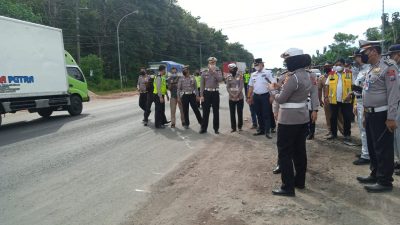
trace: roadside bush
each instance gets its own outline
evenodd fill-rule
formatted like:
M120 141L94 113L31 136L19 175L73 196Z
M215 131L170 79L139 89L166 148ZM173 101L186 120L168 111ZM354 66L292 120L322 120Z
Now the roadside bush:
M104 72L103 67L104 63L103 60L96 55L91 54L89 55L81 58L80 68L81 68L89 84L93 85L95 86L100 84L104 77ZM93 76L90 76L90 71L92 70L93 72Z

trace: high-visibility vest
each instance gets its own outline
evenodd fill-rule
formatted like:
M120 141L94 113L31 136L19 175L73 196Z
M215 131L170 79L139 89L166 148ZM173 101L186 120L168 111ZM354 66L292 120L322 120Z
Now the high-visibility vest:
M248 84L251 76L249 73L245 73L243 76L244 80L244 84Z
M201 76L195 76L195 77L197 88L200 88L201 80Z
M167 86L166 75L162 75L164 76L161 76L161 92L162 95L166 95L167 93ZM154 81L153 85L154 89L153 87L153 92L154 94L158 94L157 85L157 80L160 76L157 76L155 80Z
M337 73L338 72L332 72L328 75L327 79L329 79L329 92L328 97L331 105L332 104L337 104L337 86L339 77ZM342 102L345 102L345 98L349 95L348 94L352 92L352 87L351 89L352 83L352 72L348 70L344 70L341 77L342 83Z

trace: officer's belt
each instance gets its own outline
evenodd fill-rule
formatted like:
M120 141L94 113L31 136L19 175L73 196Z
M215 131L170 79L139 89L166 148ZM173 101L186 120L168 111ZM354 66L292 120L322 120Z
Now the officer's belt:
M219 91L219 88L205 88L206 91Z
M364 107L364 111L368 113L374 113L383 112L388 110L388 106L383 106L379 107Z
M279 108L286 109L293 109L306 107L308 105L304 102L302 103L285 103L278 105L281 107Z
M194 94L194 91L190 91L192 92L181 92L181 94L186 94L191 95L189 94Z

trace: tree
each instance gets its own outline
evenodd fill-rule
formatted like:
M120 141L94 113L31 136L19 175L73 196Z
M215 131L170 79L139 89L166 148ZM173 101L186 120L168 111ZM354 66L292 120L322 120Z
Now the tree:
M33 12L32 8L26 5L27 4L18 3L8 0L4 0L0 1L0 15L9 17L22 20L39 23L42 21L41 17Z

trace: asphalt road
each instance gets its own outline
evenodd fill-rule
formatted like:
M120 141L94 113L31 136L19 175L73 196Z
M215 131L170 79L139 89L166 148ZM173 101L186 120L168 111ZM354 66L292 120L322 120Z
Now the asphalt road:
M3 125L0 129L0 224L5 225L79 225L89 224L98 225L102 224L109 225L120 224L127 220L147 198L149 186L158 181L181 162L213 140L216 136L212 131L212 119L210 122L209 133L205 135L198 135L199 127L191 111L191 129L183 130L177 115L177 129L168 128L157 131L151 123L149 127L144 127L141 122L143 113L138 106L138 96L126 98L113 100L96 100L85 104L83 115L76 117L70 117L67 112L57 112L49 119L42 119L36 114L21 112L3 117ZM221 100L221 132L229 133L229 120L227 96L223 90ZM167 103L166 113L169 119L169 107ZM151 117L154 122L154 116L152 112Z

